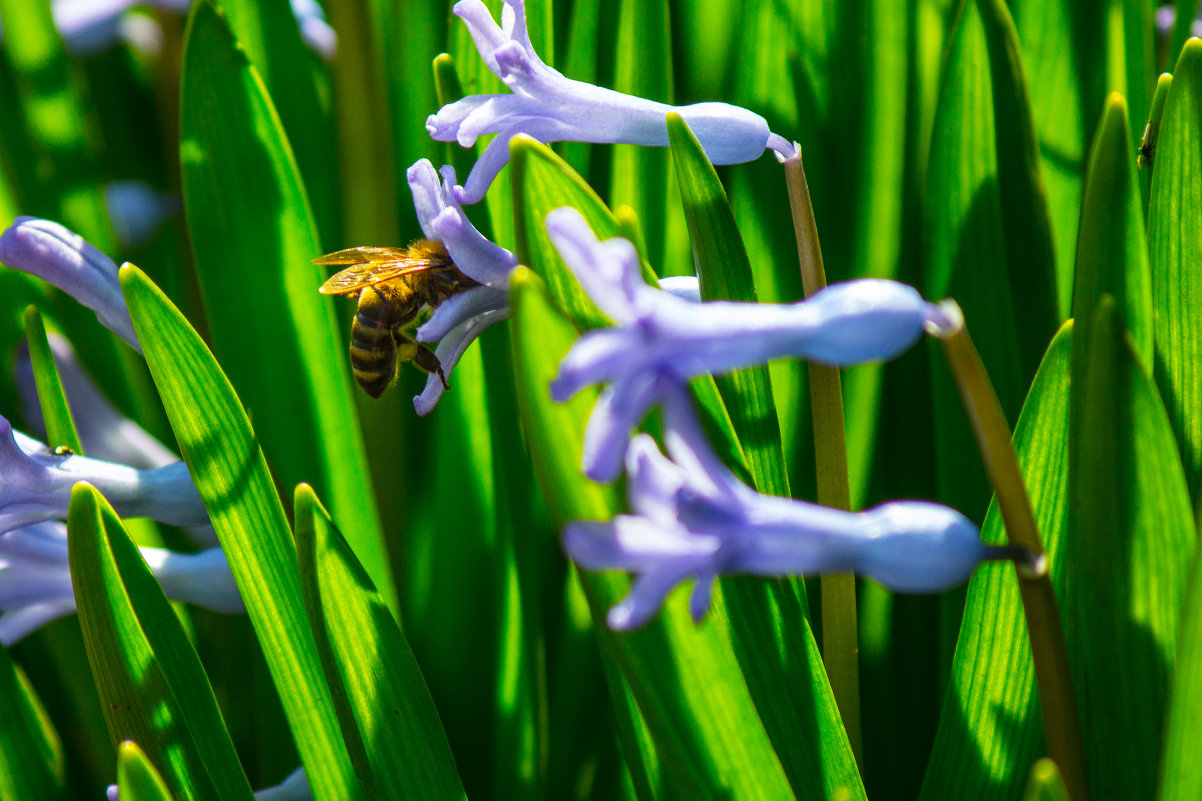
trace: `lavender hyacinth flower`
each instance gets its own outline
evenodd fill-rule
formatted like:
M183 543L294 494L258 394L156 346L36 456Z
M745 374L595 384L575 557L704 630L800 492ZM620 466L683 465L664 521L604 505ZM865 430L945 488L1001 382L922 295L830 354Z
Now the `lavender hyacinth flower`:
M43 625L74 612L76 607L69 566L67 533L65 524L55 521L30 525L0 535L0 613L0 645L9 646ZM169 599L188 602L222 613L245 613L245 608L221 548L213 548L194 554L179 553L159 548L141 547L140 552Z
M452 260L460 271L480 284L443 302L415 334L420 342L438 342L435 352L445 375L449 376L468 346L488 327L507 318L509 314L508 278L518 261L514 254L486 239L467 218L455 197L456 177L453 167L444 166L441 171L442 182L431 163L423 158L408 169L407 176L419 222L426 238L443 242ZM431 375L421 394L413 399L418 415L428 415L442 395L443 385L436 375Z
M141 349L118 280L118 266L114 261L83 239L60 224L48 220L21 216L0 237L0 261L9 266L37 276L65 292L95 312L101 323L119 336L141 354Z
M912 346L930 321L943 316L910 286L888 280L864 279L832 285L804 301L790 304L719 302L695 303L644 283L634 247L622 238L600 242L577 210L563 207L547 215L546 227L553 244L593 301L617 325L584 333L564 358L550 390L555 401L565 401L588 385L606 384L589 421L584 445L584 472L596 481L611 481L619 474L628 436L658 399L662 378L681 385L698 376L723 373L786 356L839 366L890 359Z
M13 429L8 421L0 416L0 532L5 532L39 522L66 518L72 486L82 480L91 483L104 495L121 517L148 517L168 524L187 527L208 525L210 519L184 463L180 462L155 469L140 470L123 465L76 455L51 453L45 445Z
M513 92L508 94L468 96L445 106L427 120L426 127L433 139L471 146L478 136L496 133L456 197L463 203L478 202L509 157L509 141L521 132L545 142L566 141L667 146L666 114L678 112L695 133L710 160L717 165L755 160L768 148L787 158L796 150L787 140L771 132L764 118L746 109L723 103L702 103L677 107L636 97L568 78L545 64L530 45L523 0L504 0L500 27L481 0L460 0L452 10L464 21L486 66Z
M578 565L589 570L624 570L638 575L628 596L610 610L606 620L614 631L640 628L656 614L676 585L693 578L696 582L688 603L691 615L699 622L710 607L714 582L718 575L748 574L768 577L852 572L874 579L895 592L920 593L938 592L965 582L983 559L1011 556L1010 550L983 545L976 527L957 511L932 503L906 501L887 503L864 512L850 513L781 497L761 495L739 481L713 452L698 422L685 387L661 379L665 418L665 440L671 460L663 457L651 436L640 434L632 440L626 454L628 500L632 512L605 522L573 522L564 528L563 541L566 552Z

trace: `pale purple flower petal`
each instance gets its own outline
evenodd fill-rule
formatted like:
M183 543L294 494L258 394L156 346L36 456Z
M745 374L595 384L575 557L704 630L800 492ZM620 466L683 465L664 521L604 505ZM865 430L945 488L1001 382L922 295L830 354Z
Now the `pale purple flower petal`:
M54 621L75 613L76 606L73 596L71 599L28 606L0 615L0 646L6 647L19 641L29 634Z
M42 625L75 612L75 598L71 580L66 525L56 521L26 526L0 535L0 644L7 647ZM169 599L187 602L223 613L244 613L245 609L223 552L219 547L192 554L178 553L159 548L144 547L139 550Z
M584 387L595 384L646 387L661 381L682 385L699 376L725 373L785 356L841 366L893 358L912 345L929 325L946 315L906 284L878 279L864 279L832 285L805 301L789 304L718 302L697 303L645 284L634 248L622 238L600 242L577 210L563 207L547 215L547 232L561 256L598 307L617 323L616 327L590 331L580 337L561 362L560 371L550 386L553 399L563 402ZM616 453L623 451L629 431L607 419L597 424L614 438L591 437L584 448L584 470L588 476L616 477ZM645 392L624 404L622 422L637 426L658 394ZM594 416L612 414L610 409L599 404Z
M694 276L670 276L658 278L659 288L683 300L696 303L701 302L699 282L698 278Z
M785 139L771 133L765 120L751 111L724 103L704 103L675 107L570 79L544 63L531 46L525 19L523 0L504 0L500 27L480 0L461 0L453 9L467 27L485 65L511 90L513 94L468 97L449 104L427 119L427 130L434 139L471 146L480 135L497 134L457 195L462 203L480 201L492 180L507 161L509 139L521 132L544 142L569 141L667 146L666 114L676 111L687 121L713 164L727 164L755 160L769 147L790 155L795 151Z
M444 375L449 376L467 348L486 328L507 318L508 308L502 310L487 312L465 321L442 338L435 349L435 354L443 368ZM420 416L424 416L433 410L444 390L441 380L435 375L430 375L422 392L414 398L415 411Z
M496 312L508 313L509 292L487 286L474 287L454 296L440 304L428 320L417 329L416 339L421 342L437 342L471 318L487 313Z
M95 312L101 323L118 335L136 350L141 351L118 280L118 268L115 262L77 235L58 223L30 217L19 217L0 237L0 261L8 266L35 275L62 290Z
M516 255L486 239L469 221L455 196L456 180L454 169L446 165L439 174L428 160L423 159L411 166L406 174L413 196L419 223L428 238L442 242L455 265L466 275L481 284L447 299L416 332L417 340L424 343L439 342L434 351L449 382L454 367L469 345L488 327L507 318L509 313L508 277L517 264ZM415 409L420 416L431 412L445 389L437 375L430 375L424 389L414 400Z
M202 526L208 523L208 515L184 463L180 462L155 469L143 470L87 457L50 453L46 446L13 430L9 422L0 416L0 533L43 521L66 518L72 486L83 480L96 486L122 517L146 517L177 526Z
M443 243L452 260L465 275L482 284L498 289L507 289L509 275L517 264L516 255L486 239L467 218L454 195L456 179L453 167L442 167L441 178L428 160L421 159L408 169L407 178L412 193L419 222L426 237Z

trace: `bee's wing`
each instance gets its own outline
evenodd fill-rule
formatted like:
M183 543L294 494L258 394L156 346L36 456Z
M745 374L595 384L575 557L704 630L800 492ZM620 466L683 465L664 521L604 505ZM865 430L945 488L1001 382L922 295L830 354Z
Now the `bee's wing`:
M408 249L404 247L386 247L360 246L334 252L313 260L314 264L326 266L339 266L374 262L393 261L403 259Z
M399 276L423 271L439 265L435 260L395 259L388 261L378 261L354 264L330 277L319 289L319 293L338 295L354 293L365 287L377 284Z

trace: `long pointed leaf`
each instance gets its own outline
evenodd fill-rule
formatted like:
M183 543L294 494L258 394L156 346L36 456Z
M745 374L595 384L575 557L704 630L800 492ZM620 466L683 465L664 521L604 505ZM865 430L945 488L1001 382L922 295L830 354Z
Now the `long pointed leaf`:
M187 219L216 352L255 419L265 451L285 487L307 480L330 499L335 514L346 521L347 537L394 609L395 598L359 431L344 350L332 304L316 292L324 277L310 261L321 254L321 247L291 148L259 75L237 44L220 13L207 0L197 5L189 24L181 90L181 158Z
M1031 766L1042 750L1042 727L1030 649L1014 569L997 563L980 567L969 585L962 626L936 738L919 801L955 798L1010 801L1020 796ZM1049 348L1022 411L1013 438L1048 557L1055 588L1063 595L1066 564L1062 542L1066 523L1068 446L1069 373L1072 325L1067 323ZM983 529L984 540L994 543L1005 542L1000 514L995 503L990 506Z
M466 800L447 741L422 674L404 637L370 580L310 487L301 484L296 491L296 532L302 582L311 624L340 715L345 738L356 759L362 781L379 799L433 798Z
M68 522L70 566L88 655L99 691L113 743L131 739L140 742L161 766L172 793L181 799L203 799L213 796L249 801L252 795L197 655L158 584L108 502L89 484L77 484L72 491Z
M1070 536L1064 547L1070 569L1064 610L1066 634L1084 735L1090 786L1122 798L1152 798L1155 787L1164 712L1175 659L1178 625L1188 572L1195 544L1195 530L1187 485L1174 449L1171 428L1154 384L1123 336L1120 314L1113 299L1104 294L1093 316L1090 347L1083 374L1073 371L1072 389L1085 395L1080 404L1081 419L1070 428Z
M1192 40L1186 44L1177 63L1167 97L1156 146L1149 214L1148 234L1154 310L1155 377L1168 410L1191 490L1196 496L1202 483L1202 294L1202 272L1196 268L1202 261L1202 41Z
M304 608L291 533L264 458L237 395L203 341L161 291L134 266L121 270L121 282L135 327L185 461L205 503L262 647L315 795L319 801L352 801L361 795L342 740Z

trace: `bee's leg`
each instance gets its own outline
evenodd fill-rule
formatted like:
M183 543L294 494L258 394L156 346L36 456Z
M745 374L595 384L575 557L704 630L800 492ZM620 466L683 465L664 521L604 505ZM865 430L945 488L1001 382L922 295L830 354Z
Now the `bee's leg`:
M427 346L414 340L402 331L398 330L394 332L397 347L397 352L400 359L412 362L421 369L428 373L436 374L445 389L450 389L440 362L434 352Z

